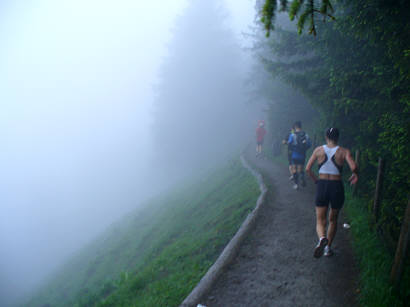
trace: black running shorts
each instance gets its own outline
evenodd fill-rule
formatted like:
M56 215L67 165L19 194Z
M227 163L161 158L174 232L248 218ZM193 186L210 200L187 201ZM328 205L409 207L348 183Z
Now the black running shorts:
M344 202L344 189L343 184L341 180L326 180L320 179L317 183L316 202L316 206L321 207L326 207L330 204L332 209L342 209Z
M291 165L304 165L305 161L305 158L299 159L292 158L291 161Z

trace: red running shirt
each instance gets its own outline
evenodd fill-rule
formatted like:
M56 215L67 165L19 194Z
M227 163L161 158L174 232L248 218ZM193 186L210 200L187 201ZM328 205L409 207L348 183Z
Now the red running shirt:
M256 130L257 141L260 142L262 142L266 133L266 130L262 127L258 127Z

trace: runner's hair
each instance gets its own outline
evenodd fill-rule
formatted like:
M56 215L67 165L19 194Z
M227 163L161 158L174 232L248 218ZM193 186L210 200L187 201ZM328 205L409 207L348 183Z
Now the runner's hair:
M339 130L336 128L331 127L331 128L326 129L325 135L327 138L335 143L337 143L339 138Z
M302 128L302 126L301 121L296 121L293 126L293 128Z

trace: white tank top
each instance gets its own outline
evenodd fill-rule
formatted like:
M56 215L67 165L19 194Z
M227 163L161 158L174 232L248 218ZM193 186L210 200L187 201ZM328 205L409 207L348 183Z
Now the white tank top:
M340 175L341 173L342 167L337 165L335 161L334 160L334 156L339 147L339 146L334 147L330 149L327 145L323 145L323 148L325 152L326 156L325 161L320 164L319 165L319 174L327 174Z

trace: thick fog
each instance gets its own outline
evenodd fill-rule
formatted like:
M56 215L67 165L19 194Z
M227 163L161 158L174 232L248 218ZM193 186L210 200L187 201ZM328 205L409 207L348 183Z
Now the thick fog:
M172 41L169 45L169 52L160 70L160 79L156 89L156 98L154 104L154 128L153 126L155 164L159 167L159 174L173 177L187 174L191 169L198 173L198 168L206 169L216 161L223 159L230 155L235 148L240 151L253 135L256 118L250 121L254 105L247 105L245 78L249 69L249 64L233 32L226 23L224 12L214 1L198 1L195 5L189 6L183 16L177 20Z
M254 111L243 103L247 100L243 86L251 58L242 50L247 44L240 32L247 31L254 18L254 2L249 0L203 1L198 0L138 1L56 0L16 1L6 0L0 3L0 143L0 306L8 305L33 289L76 250L88 242L111 223L172 182L194 172L196 168L207 167L240 148L253 135Z

